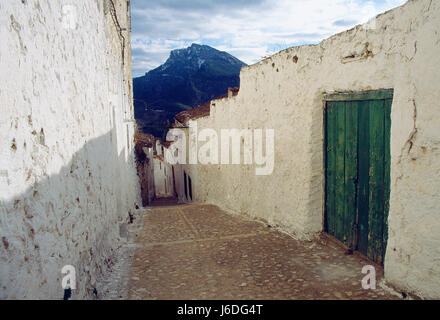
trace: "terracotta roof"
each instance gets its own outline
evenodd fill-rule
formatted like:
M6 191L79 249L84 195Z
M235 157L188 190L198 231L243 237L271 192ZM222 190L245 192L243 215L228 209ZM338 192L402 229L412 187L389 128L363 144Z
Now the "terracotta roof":
M227 93L205 103L188 110L183 111L179 113L175 116L175 119L181 123L185 123L189 120L194 120L203 117L209 116L210 114L210 107L211 101L220 100L228 97L230 91L232 96L236 96L237 95L239 91L239 87L235 87L233 88L228 88L228 93Z
M191 119L193 120L199 118L207 116L209 116L210 112L210 101L209 101L204 104L193 108L188 110L183 111L179 113L175 116L175 119L182 123L184 123Z

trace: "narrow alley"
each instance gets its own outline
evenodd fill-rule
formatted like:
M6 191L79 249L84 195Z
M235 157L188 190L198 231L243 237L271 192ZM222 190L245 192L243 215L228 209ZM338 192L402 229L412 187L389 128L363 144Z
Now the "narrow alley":
M383 271L380 267L376 267L377 279L377 288L373 290L363 290L361 280L365 276L361 271L363 266L372 263L356 255L346 255L344 249L323 237L315 241L298 241L289 236L261 223L231 215L212 205L193 204L177 205L173 200L162 200L143 210L139 210L127 231L129 242L120 250L116 263L112 266L98 290L100 299L257 299L399 299L399 297L381 286Z
M270 1L188 1L96 0L54 1L1 0L0 5L0 221L0 300L153 300L159 311L181 302L166 302L166 308L157 300L241 300L291 300L347 300L440 300L440 71L440 0L358 0L316 1L317 5L298 5L312 0ZM173 307L171 318L185 319ZM264 319L274 316L265 310Z

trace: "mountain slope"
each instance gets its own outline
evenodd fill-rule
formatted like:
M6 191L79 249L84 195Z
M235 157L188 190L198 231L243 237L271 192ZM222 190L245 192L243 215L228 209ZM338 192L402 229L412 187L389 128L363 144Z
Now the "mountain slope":
M239 86L239 71L246 64L229 54L205 45L192 44L189 48L172 50L170 56L164 64L133 80L133 87L135 103L135 116L142 131L159 136L163 134L167 119L171 122L175 114L204 103L227 92L228 87L234 87ZM140 100L145 101L147 105L147 111L144 104Z

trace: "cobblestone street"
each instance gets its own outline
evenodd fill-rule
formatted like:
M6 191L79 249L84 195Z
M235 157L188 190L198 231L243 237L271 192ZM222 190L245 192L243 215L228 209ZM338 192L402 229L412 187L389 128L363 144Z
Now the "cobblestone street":
M99 290L101 299L398 299L400 297L382 285L383 269L376 266L377 278L377 290L364 290L361 285L361 280L365 276L361 271L363 266L372 263L356 255L346 255L344 249L324 237L314 241L298 241L285 234L258 222L252 221L225 213L216 206L195 204L180 205L161 203L153 207L149 207L139 212L129 228L129 241L120 251L116 262Z

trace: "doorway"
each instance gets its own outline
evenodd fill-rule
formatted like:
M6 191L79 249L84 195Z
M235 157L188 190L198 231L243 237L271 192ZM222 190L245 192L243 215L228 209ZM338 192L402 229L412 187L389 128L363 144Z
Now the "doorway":
M325 146L324 150L325 158L325 190L324 231L337 239L353 250L358 251L377 263L383 265L388 234L388 226L387 222L389 207L390 179L390 145L391 107L393 95L393 90L381 90L356 93L333 94L324 96L325 104Z

